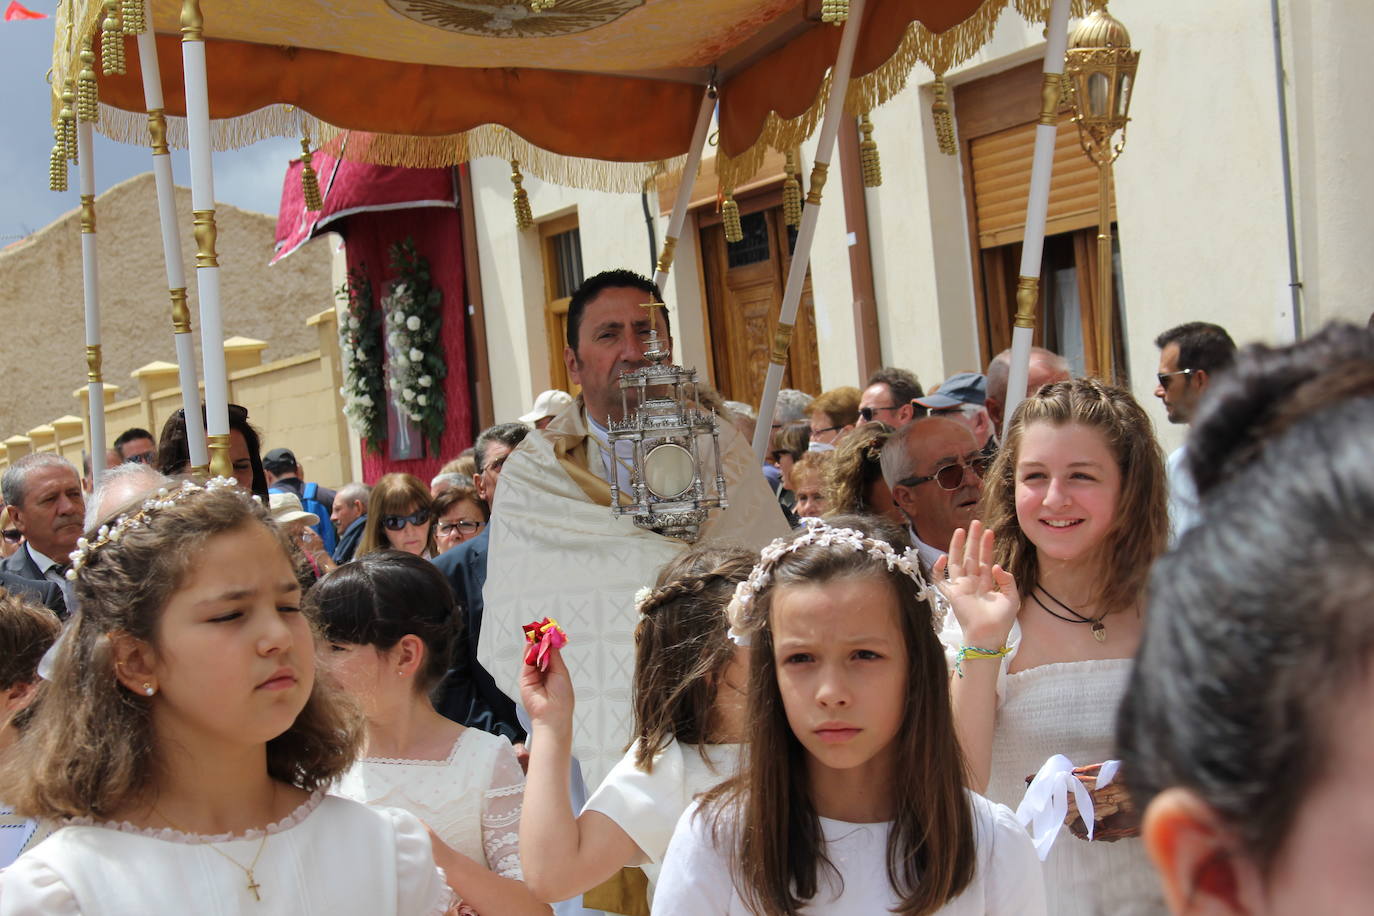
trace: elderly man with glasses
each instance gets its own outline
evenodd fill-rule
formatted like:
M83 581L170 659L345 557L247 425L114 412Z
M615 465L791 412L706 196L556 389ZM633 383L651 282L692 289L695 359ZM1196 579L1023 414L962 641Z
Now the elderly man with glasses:
M1163 402L1169 422L1176 424L1191 424L1201 399L1218 372L1226 371L1235 361L1236 345L1226 330L1215 324L1197 321L1177 326L1160 334L1154 342L1161 350L1155 395ZM1194 484L1186 470L1186 443L1168 456L1169 506L1172 535L1175 539L1198 521L1198 501Z
M880 461L883 477L899 510L906 519L924 571L928 574L936 559L945 554L955 529L968 527L975 517L982 491L982 476L989 460L968 428L960 422L944 417L926 417L915 420L891 436L882 451Z

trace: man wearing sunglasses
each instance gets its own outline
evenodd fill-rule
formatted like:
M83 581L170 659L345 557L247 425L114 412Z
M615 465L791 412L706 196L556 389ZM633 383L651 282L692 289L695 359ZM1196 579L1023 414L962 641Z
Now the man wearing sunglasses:
M1227 331L1215 324L1197 321L1176 326L1160 334L1154 342L1161 350L1155 395L1163 402L1169 422L1176 424L1191 424L1201 399L1217 373L1227 370L1235 361L1236 345ZM1172 535L1175 539L1199 520L1196 489L1186 467L1186 443L1169 455L1166 465L1170 489L1169 507Z
M135 427L124 431L113 443L113 448L118 454L120 463L132 462L130 463L154 464L156 457L156 443L151 433L144 429Z
M894 428L899 428L925 412L912 402L924 394L923 388L914 374L906 370L894 367L882 367L870 375L859 401L859 415L861 422L880 422Z
M889 438L880 457L882 471L896 504L906 519L923 568L928 573L935 560L946 553L955 529L968 527L975 517L982 490L982 476L989 460L966 426L949 418L932 416L915 420Z

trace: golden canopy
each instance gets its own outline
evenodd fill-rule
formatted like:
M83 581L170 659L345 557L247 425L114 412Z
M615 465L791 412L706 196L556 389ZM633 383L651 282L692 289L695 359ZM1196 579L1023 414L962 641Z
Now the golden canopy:
M536 14L524 0L202 0L215 146L230 149L269 136L298 136L303 129L322 142L352 131L345 155L385 164L434 167L485 155L518 156L534 174L566 184L626 190L688 149L703 87L713 79L719 87L719 169L724 180L741 180L757 169L766 146L789 149L812 132L821 114L828 71L835 58L841 30L820 21L820 0L561 0ZM845 107L863 114L900 90L917 61L940 72L968 58L989 38L999 16L1010 6L1033 23L1044 21L1050 0L869 0ZM146 121L136 42L125 37L126 74L99 76L100 132L125 142L146 143ZM185 140L179 0L152 0L171 141ZM53 86L78 73L81 41L98 35L105 8L99 0L68 0L58 9ZM1094 0L1074 0L1079 14Z

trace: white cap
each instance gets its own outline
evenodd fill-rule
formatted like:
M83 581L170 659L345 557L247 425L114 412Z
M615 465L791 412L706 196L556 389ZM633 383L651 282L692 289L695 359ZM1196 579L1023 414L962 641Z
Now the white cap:
M545 390L537 396L531 411L519 417L519 421L528 424L533 424L543 419L555 416L573 402L573 398L568 392L558 389Z
M305 520L310 527L319 524L321 520L315 513L304 510L300 499L294 493L284 492L270 492L269 497L270 510L273 518L279 525L296 520Z

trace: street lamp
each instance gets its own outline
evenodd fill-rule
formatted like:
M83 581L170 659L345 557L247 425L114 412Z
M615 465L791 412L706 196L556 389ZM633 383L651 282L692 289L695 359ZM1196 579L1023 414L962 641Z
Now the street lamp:
M1110 204L1112 164L1124 149L1129 108L1140 52L1131 48L1129 34L1121 22L1100 8L1090 14L1070 35L1065 60L1064 77L1068 84L1070 102L1083 151L1099 169L1098 287L1099 331L1097 345L1099 371L1114 381L1113 352L1113 278L1111 254Z

